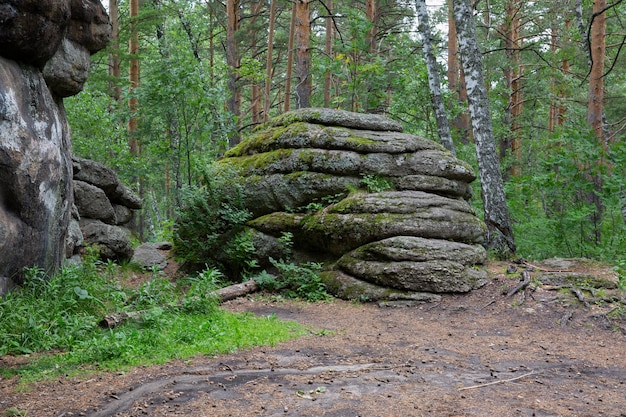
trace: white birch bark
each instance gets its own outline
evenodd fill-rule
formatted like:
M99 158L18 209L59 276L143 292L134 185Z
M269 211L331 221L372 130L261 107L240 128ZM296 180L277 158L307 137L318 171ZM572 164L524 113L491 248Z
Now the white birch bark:
M448 120L443 98L441 91L439 73L435 56L433 50L433 40L431 32L427 8L425 0L415 0L418 19L418 30L421 34L429 81L429 88L431 92L433 105L439 138L444 147L456 156L454 145L452 139Z
M487 246L501 256L511 255L515 253L515 245L511 225L510 215L506 202L502 176L497 156L487 93L484 81L481 56L476 39L473 15L469 0L454 0L454 14L457 27L457 35L462 64L465 75L465 79L472 125L474 135L484 209L484 219L487 226Z

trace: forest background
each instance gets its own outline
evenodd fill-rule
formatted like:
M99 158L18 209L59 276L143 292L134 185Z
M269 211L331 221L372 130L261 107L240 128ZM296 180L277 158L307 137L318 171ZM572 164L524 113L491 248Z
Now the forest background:
M405 131L439 141L426 62L414 2L398 0L224 0L109 0L108 7L113 26L113 38L108 48L92 57L92 75L81 94L65 100L75 154L111 165L142 197L145 204L136 228L142 240L171 239L178 210L182 207L186 190L202 187L207 166L270 117L301 107L328 107L363 112L385 113L403 124ZM626 122L625 3L583 0L550 1L479 0L473 4L476 39L480 47L496 146L519 256L534 260L555 256L592 258L626 265L625 205L626 149L623 144ZM452 10L452 1L428 8L437 70L457 156L478 168ZM483 213L478 183L473 201L478 213Z

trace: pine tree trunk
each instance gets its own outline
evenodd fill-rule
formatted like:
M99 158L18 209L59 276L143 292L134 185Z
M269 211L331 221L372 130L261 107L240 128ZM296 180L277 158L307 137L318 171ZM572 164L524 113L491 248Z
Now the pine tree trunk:
M489 105L484 81L481 54L478 48L472 11L469 0L454 0L454 10L461 60L465 74L469 106L476 148L484 211L484 219L487 226L486 245L501 256L509 256L515 253L515 246L509 212L506 202L502 177L496 151Z
M137 126L138 122L137 117L138 101L134 92L139 85L139 61L138 57L139 51L139 40L138 35L137 22L139 7L139 0L130 0L131 33L129 43L129 55L130 59L129 74L130 94L129 105L130 117L128 123L129 147L131 155L138 156L138 142L136 136Z
M296 102L297 108L310 108L311 89L312 91L310 67L310 0L295 0L295 7L296 9L295 18L296 66Z
M602 147L606 149L606 144L603 126L604 76L604 62L606 50L605 38L606 36L606 14L604 11L607 5L607 0L595 0L593 4L593 14L595 17L591 25L591 45L590 49L591 63L591 70L589 76L589 84L588 107L587 119L597 138Z
M229 139L229 147L235 147L240 141L238 129L240 113L240 95L238 85L238 72L239 62L235 34L238 29L239 21L239 0L226 0L227 21L226 40L226 57L228 69L228 79L227 84L230 95L227 101L227 107L230 113L234 116L236 124L235 132Z
M289 32L287 64L286 69L285 92L284 111L287 112L290 110L291 104L291 84L293 71L294 49L295 30L296 20L296 2L293 2L292 9Z
M429 86L431 93L439 137L442 144L447 149L454 155L456 154L451 135L442 93L441 92L438 65L433 50L433 41L431 33L427 8L425 0L416 0L417 15L419 20L418 29L422 37L423 47L428 72Z
M121 100L121 88L117 80L119 80L121 76L121 66L119 50L119 9L117 0L109 0L109 16L111 24L111 40L110 42L112 51L109 56L109 76L115 80L109 84L111 89L111 97L119 103Z
M460 106L464 106L467 101L467 97L465 89L465 83L463 73L459 67L458 46L456 27L453 10L453 0L448 0L448 56L447 61L448 65L447 74L449 90L454 94L456 99ZM468 116L466 110L455 116L452 122L452 126L459 136L459 140L465 144L470 143L471 130Z
M508 117L510 129L510 136L507 142L508 147L501 147L501 153L504 153L509 147L513 161L509 171L512 177L521 176L522 141L520 120L523 107L522 82L521 82L523 70L520 60L520 49L521 45L520 36L520 18L521 8L523 4L520 0L509 0L507 4L507 24L504 30L505 41L506 45L506 53L509 60L509 65L505 72L505 76L509 90Z

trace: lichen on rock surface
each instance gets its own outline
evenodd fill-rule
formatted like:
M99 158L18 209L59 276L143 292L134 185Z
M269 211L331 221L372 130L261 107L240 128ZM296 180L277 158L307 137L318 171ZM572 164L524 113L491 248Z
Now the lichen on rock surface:
M325 267L322 276L329 290L339 297L366 300L404 300L415 302L433 299L435 293L466 292L483 284L487 275L481 267L486 260L486 253L481 244L485 234L485 225L475 214L468 200L472 195L470 183L476 178L469 164L458 159L440 145L427 139L405 133L397 122L380 115L369 115L326 109L303 109L284 114L272 120L226 154L218 163L238 170L245 192L245 204L255 217L247 223L259 236L278 237L288 231L293 237L294 251L302 259L323 260ZM270 248L259 248L258 252L271 257ZM384 189L372 189L371 183L385 184Z

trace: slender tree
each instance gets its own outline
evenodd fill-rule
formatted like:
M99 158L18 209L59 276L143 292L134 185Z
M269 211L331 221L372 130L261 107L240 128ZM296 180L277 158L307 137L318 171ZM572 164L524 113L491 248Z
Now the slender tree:
M291 104L291 86L293 69L294 53L294 47L296 27L296 11L297 6L295 0L292 5L291 17L290 21L288 41L287 52L286 77L285 84L285 92L284 111L286 112L290 110Z
M463 72L459 64L458 42L457 38L456 25L454 18L453 5L453 0L448 0L447 4L448 10L448 37L447 70L448 88L453 95L460 107L464 107L467 101L467 96L465 88ZM465 110L456 114L452 120L452 126L459 135L461 143L469 144L469 137L471 133L469 118Z
M439 137L441 142L452 154L456 155L453 141L451 136L449 124L440 85L439 69L433 49L433 42L427 8L425 0L416 0L416 8L419 21L418 24L418 29L422 37L423 49L426 61L430 88Z
M240 102L241 98L238 83L238 75L239 61L238 50L235 35L239 27L239 0L226 0L227 27L226 30L226 58L228 69L228 88L230 94L227 103L227 108L236 120L236 127L235 131L229 139L229 147L235 147L241 140L238 130L240 114Z
M137 118L138 102L136 91L139 85L140 70L139 67L139 32L137 26L137 21L139 13L139 0L130 0L131 33L129 43L130 68L129 73L130 93L129 106L130 116L128 124L129 142L130 153L136 157L139 153L139 143L137 138L138 116Z
M121 76L121 67L119 45L119 9L117 0L109 0L109 16L111 24L111 39L110 43L111 47L111 52L109 55L109 75L114 81L110 82L111 95L114 100L120 103L121 99L121 89L118 82Z
M325 52L326 56L329 60L333 58L332 52L333 30L333 18L332 14L334 9L333 0L327 0L326 4L328 15L325 20ZM330 94L332 79L332 72L329 67L324 75L324 107L329 107L331 99L331 92Z
M475 142L484 210L484 219L487 226L487 246L502 256L510 256L516 252L510 217L505 196L503 182L495 146L491 116L484 80L481 56L476 39L475 28L470 0L454 0L454 12L461 60L466 79L469 107Z
M274 31L276 16L276 0L271 0L270 7L269 25L268 34L268 43L266 59L265 90L264 88L264 121L268 121L271 104L271 96L270 98L273 70L273 61Z

